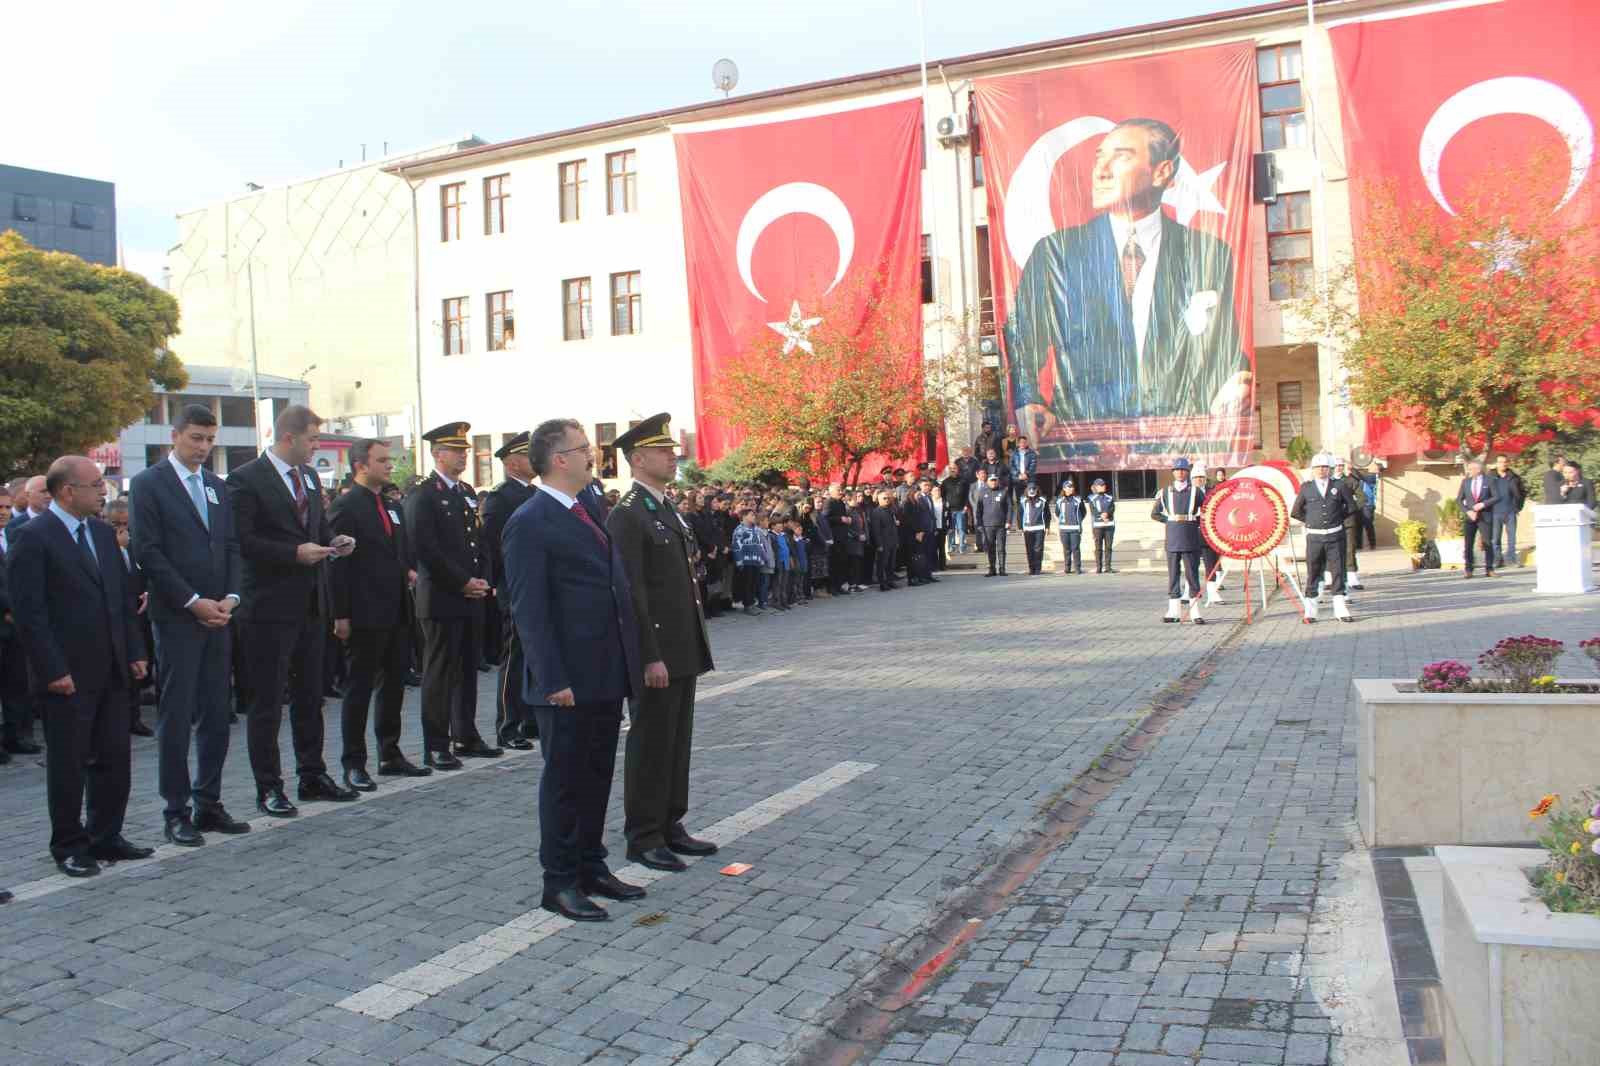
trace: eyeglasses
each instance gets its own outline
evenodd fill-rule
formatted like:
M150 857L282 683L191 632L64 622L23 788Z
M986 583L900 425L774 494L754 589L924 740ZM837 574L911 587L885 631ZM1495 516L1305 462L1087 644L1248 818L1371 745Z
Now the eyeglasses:
M106 484L104 480L101 480L89 483L67 483L68 487L76 489L84 489L89 490L100 489L104 489Z
M562 455L575 452L587 452L591 450L589 445L580 446L556 451L552 454L558 455Z

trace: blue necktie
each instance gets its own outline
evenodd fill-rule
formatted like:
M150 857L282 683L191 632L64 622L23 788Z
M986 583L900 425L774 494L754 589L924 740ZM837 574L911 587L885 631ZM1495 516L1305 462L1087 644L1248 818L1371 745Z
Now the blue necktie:
M191 497L203 524L209 531L209 519L207 506L202 490L201 477L200 473L191 473L187 478L189 485Z

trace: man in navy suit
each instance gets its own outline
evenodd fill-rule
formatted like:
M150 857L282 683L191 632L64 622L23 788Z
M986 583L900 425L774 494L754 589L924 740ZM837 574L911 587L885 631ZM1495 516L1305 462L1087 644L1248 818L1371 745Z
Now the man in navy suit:
M157 714L158 780L165 807L165 839L181 846L200 846L205 829L232 835L249 831L247 824L232 818L221 803L221 779L230 739L230 643L228 625L241 598L240 556L225 482L205 467L215 443L218 421L208 406L188 403L172 429L172 449L166 460L139 472L130 482L132 555L147 584L149 614L160 661L161 683ZM187 763L192 734L197 765L192 777Z
M529 460L540 481L539 491L517 509L505 526L503 541L506 588L512 600L511 613L524 652L523 693L536 718L545 767L540 784L540 860L544 870L543 908L577 921L605 921L610 915L590 899L593 894L619 900L641 899L645 891L616 879L606 866L603 832L620 731L622 700L642 690L643 673L625 564L587 499L593 455L581 425L571 419L547 420L529 434Z
M145 677L147 652L135 619L137 606L111 526L93 516L102 509L107 491L99 469L89 458L68 455L53 462L45 479L52 501L45 513L34 517L11 540L9 568L12 613L28 661L35 704L43 714L47 746L47 793L52 827L50 849L60 871L73 878L98 874L100 862L148 858L153 850L131 844L121 833L130 788L129 681ZM87 800L87 825L81 815Z
M1481 461L1473 460L1467 463L1464 477L1458 489L1457 500L1462 512L1464 547L1464 577L1472 578L1475 567L1475 546L1481 542L1486 576L1493 577L1495 560L1493 536L1493 513L1500 496L1499 479L1485 475Z
M13 501L24 508L26 504L17 496L13 496L9 485L0 485L0 765L8 762L13 754L37 754L40 749L31 742L33 716L27 693L27 677L23 651L12 621L6 572L11 542L17 531L8 526L13 513ZM19 487L19 496L26 497Z

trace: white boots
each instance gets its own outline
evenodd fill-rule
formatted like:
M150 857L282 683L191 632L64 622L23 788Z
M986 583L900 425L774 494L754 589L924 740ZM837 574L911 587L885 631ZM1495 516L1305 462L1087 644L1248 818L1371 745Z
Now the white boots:
M1206 605L1225 605L1225 601L1222 600L1220 595L1221 583L1221 579L1219 578L1207 583L1206 588L1206 596L1205 601Z
M1308 596L1304 598L1304 622L1309 624L1317 622L1318 604L1317 596Z
M1342 622L1353 622L1354 620L1349 610L1347 599L1344 595L1336 595L1332 597L1334 618Z
M1359 571L1351 571L1347 577L1347 584L1350 589L1361 590L1364 588Z
M1181 600L1175 599L1169 599L1167 609L1162 621L1166 623L1176 623L1181 621Z
M1202 602L1198 596L1190 601L1190 619L1193 624L1198 625L1204 625L1205 621L1202 615Z

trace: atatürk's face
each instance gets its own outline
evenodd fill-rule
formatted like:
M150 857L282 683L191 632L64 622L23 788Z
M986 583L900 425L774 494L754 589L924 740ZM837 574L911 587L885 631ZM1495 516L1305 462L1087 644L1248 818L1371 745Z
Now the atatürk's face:
M1151 158L1151 131L1135 126L1114 128L1102 141L1096 154L1092 175L1091 202L1094 209L1141 218L1155 209L1165 188L1172 180L1174 165L1170 159L1152 167Z

